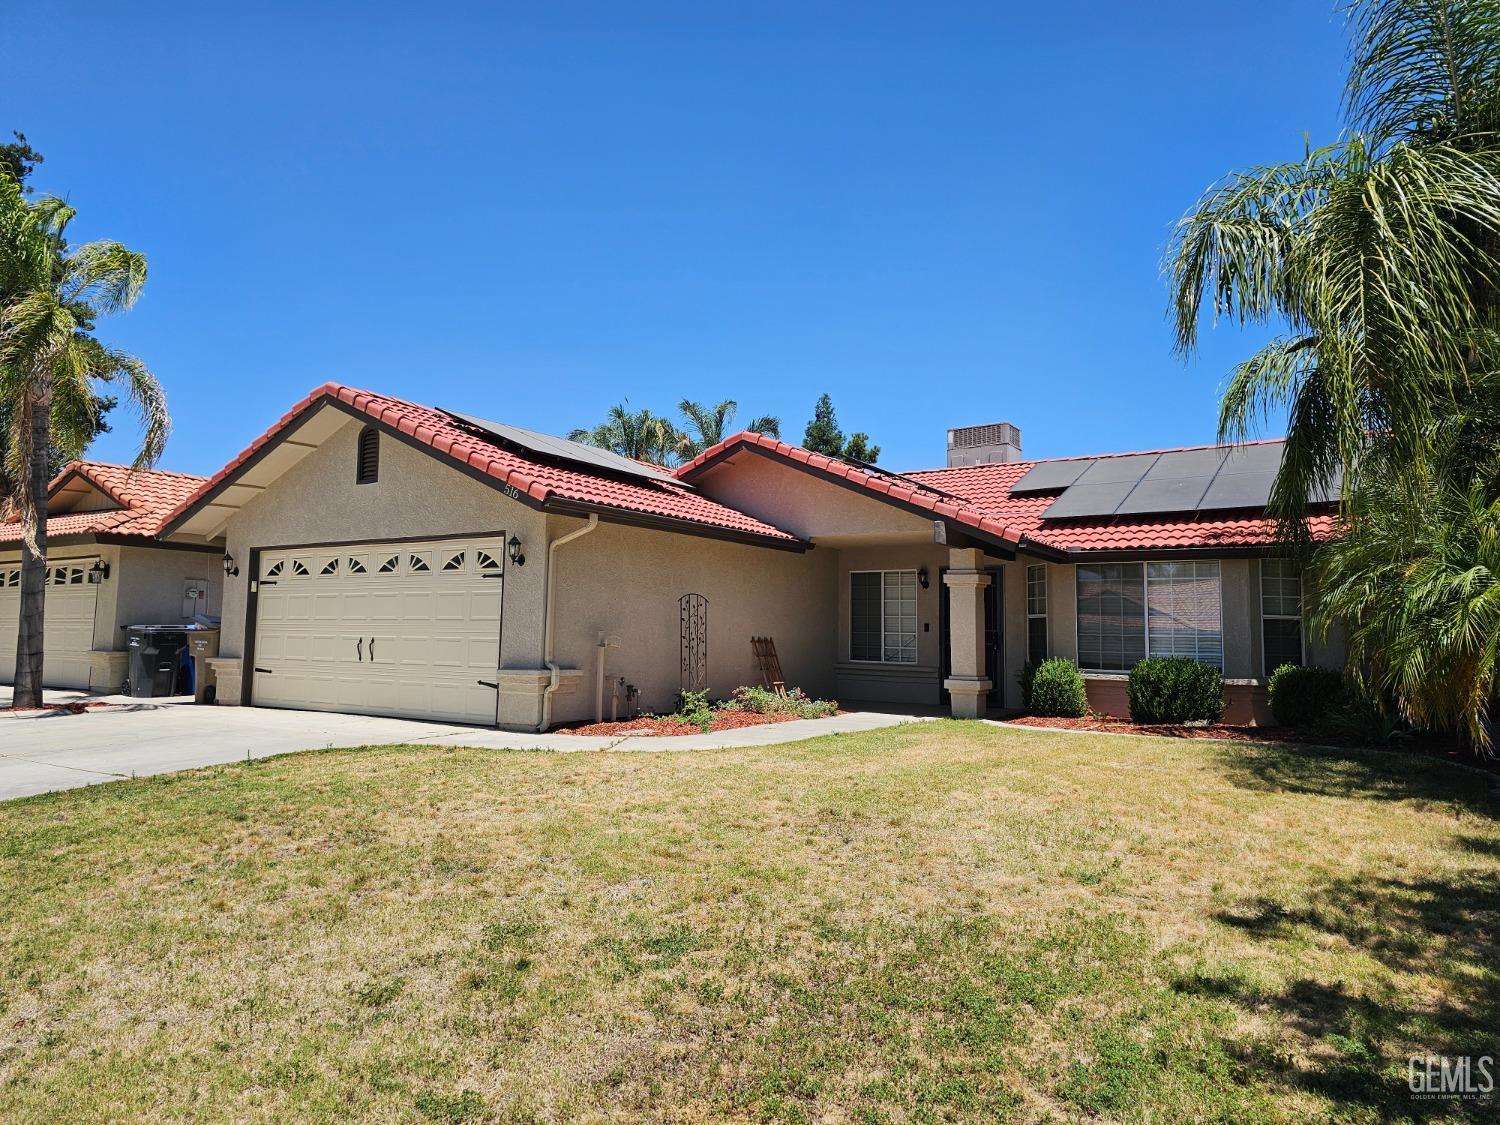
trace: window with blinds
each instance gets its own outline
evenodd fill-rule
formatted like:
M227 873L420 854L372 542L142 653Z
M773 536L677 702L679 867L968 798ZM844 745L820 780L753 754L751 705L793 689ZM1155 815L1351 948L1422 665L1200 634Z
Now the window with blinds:
M1142 659L1149 657L1184 657L1223 669L1223 652L1220 569L1217 561L1077 565L1076 572L1078 660L1081 667L1095 671L1126 672Z
M917 577L915 571L867 571L850 573L850 660L895 663L917 663Z
M1048 655L1047 588L1047 569L1045 564L1027 566L1027 653L1029 662L1038 662L1046 659Z
M1264 559L1261 563L1261 596L1263 659L1264 674L1268 676L1284 664L1303 664L1305 659L1303 642L1301 580L1300 571L1292 561L1284 559Z

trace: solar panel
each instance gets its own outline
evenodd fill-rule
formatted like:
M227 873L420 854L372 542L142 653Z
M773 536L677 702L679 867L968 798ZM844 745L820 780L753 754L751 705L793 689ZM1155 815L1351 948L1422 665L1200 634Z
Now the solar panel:
M1130 514L1192 512L1198 509L1212 478L1208 476L1202 476L1172 479L1152 479L1148 476L1133 488L1114 510L1114 514Z
M541 456L590 468L652 481L671 483L680 487L689 487L665 470L652 468L608 450L445 409L444 413L465 424L488 434L501 442Z
M1079 477L1077 485L1091 485L1123 482L1127 481L1132 484L1137 483L1158 460L1159 454L1133 454L1124 456L1100 458Z
M1047 508L1042 517L1048 519L1073 518L1092 516L1111 515L1135 486L1136 481L1115 481L1096 484L1076 484L1070 487Z
M1219 471L1225 460L1227 451L1221 447L1207 449L1173 451L1160 454L1156 462L1145 475L1144 480L1163 479L1187 479L1199 477L1210 479Z
M1096 460L1091 457L1071 460L1040 462L1032 466L1011 488L1012 494L1018 494L1058 490L1074 484L1078 479Z
M1256 472L1221 473L1210 485L1200 504L1202 509L1247 508L1257 508L1266 506L1277 474L1273 471L1254 471Z

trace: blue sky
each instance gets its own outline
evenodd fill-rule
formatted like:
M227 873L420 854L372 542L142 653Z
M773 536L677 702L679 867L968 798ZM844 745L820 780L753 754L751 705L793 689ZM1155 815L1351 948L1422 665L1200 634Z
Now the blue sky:
M138 308L103 325L105 337L145 358L167 388L176 426L163 467L211 473L314 386L329 378L556 433L594 422L617 400L665 411L681 398L738 398L743 416L774 412L797 440L820 391L832 394L844 429L869 431L892 469L941 464L945 427L1007 419L1022 427L1027 454L1045 456L1211 441L1223 375L1267 335L1221 327L1190 365L1173 357L1159 260L1172 224L1211 181L1232 168L1287 158L1337 135L1345 47L1341 17L1321 0L895 4L643 3L627 4L69 5L65 27L50 19L14 21L0 130L21 129L47 158L34 183L79 207L78 237L114 237L148 254L152 276ZM128 459L136 427L121 411L93 456Z

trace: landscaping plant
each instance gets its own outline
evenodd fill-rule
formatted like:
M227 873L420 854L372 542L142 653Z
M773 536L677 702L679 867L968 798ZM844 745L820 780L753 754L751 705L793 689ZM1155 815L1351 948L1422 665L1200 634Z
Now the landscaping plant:
M1268 685L1269 704L1277 723L1286 726L1302 726L1316 721L1326 713L1342 689L1342 678L1337 672L1314 666L1285 664L1274 670Z
M1087 713L1088 708L1085 684L1081 673L1073 662L1064 658L1055 657L1039 663L1031 678L1027 709L1036 716L1081 717Z
M1216 722L1222 717L1224 706L1220 669L1185 658L1149 658L1136 664L1129 673L1128 691L1130 715L1133 722L1147 724L1201 721Z

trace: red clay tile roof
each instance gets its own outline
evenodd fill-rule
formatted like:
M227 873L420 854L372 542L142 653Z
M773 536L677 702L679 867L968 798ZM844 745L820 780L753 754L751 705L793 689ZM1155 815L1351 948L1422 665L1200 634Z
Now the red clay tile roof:
M991 512L1019 530L1027 542L1070 552L1202 548L1239 548L1269 546L1275 543L1274 522L1258 514L1231 512L1177 513L1158 516L1110 517L1045 524L1041 516L1056 498L1056 494L1010 496L1010 488L1037 462L1017 462L916 471L907 475L931 486L952 492ZM1325 538L1333 533L1333 515L1314 515L1309 522L1314 538Z
M680 523L709 532L726 532L799 548L802 543L790 533L697 493L685 485L642 479L625 480L533 459L478 435L434 408L330 382L312 392L245 450L177 506L164 522L170 524L183 516L307 410L328 399L386 425L434 450L441 458L476 471L527 496L541 507L581 506L608 516L610 511Z
M74 461L65 466L49 485L49 496L70 477L79 476L116 501L120 508L63 514L47 519L48 538L102 533L149 538L158 534L170 513L205 482L203 477L158 470L133 470L127 466L91 461ZM19 542L22 536L18 517L13 516L0 524L0 543Z
M846 462L807 451L761 434L741 433L726 439L676 470L681 478L692 479L710 463L734 451L734 447L752 447L907 503L1014 543L1066 552L1260 547L1275 544L1274 522L1261 515L1242 512L1117 517L1044 524L1042 514L1056 498L1056 494L1011 496L1010 489L1037 461L911 471L898 477L864 471ZM1319 539L1333 534L1334 516L1317 514L1310 519L1310 531Z
M720 442L680 467L675 474L688 481L709 463L729 453L735 446L756 448L861 488L875 495L970 528L985 537L1015 544L1021 537L1020 533L994 512L971 502L940 485L925 487L911 480L863 470L852 463L794 446L771 436L743 431Z

